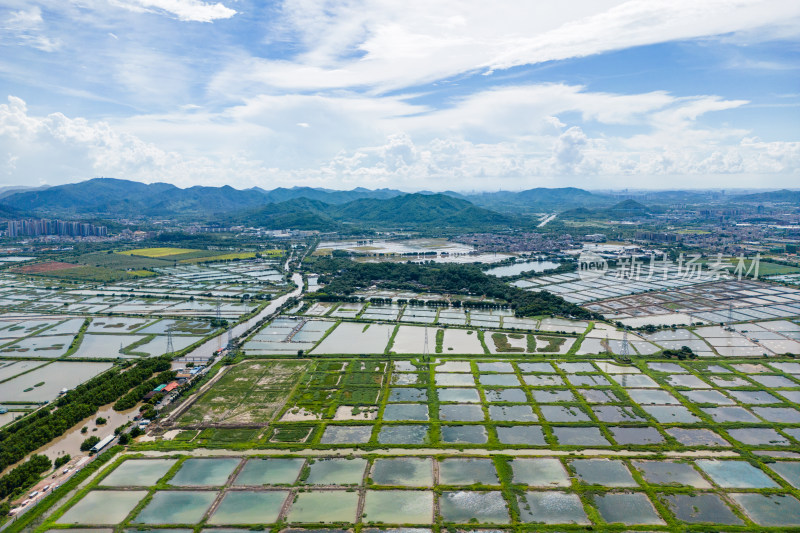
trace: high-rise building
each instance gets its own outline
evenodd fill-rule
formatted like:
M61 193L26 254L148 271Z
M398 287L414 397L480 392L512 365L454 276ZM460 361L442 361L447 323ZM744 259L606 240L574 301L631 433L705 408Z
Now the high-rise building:
M8 237L53 235L79 237L103 237L108 236L107 227L86 223L70 221L42 219L9 220L6 234Z

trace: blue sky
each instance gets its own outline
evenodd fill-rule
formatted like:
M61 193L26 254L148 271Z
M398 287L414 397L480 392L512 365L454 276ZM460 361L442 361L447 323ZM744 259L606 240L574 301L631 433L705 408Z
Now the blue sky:
M427 0L289 0L282 2L175 0L0 0L0 185L50 185L103 176L191 185L357 187L444 190L518 190L535 187L634 188L798 187L800 171L800 3L793 0L543 0L531 1Z

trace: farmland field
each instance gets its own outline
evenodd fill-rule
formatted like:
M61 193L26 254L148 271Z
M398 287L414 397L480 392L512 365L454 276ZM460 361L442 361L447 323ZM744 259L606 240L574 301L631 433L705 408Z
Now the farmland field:
M282 407L296 382L309 365L306 361L250 361L232 367L182 415L179 421L180 425L216 424L231 425L263 425L269 422L277 411Z
M201 251L196 249L175 248L167 247L162 247L158 248L143 248L118 252L118 254L139 256L151 258L159 258L174 255Z
M161 259L123 253L115 253L98 252L79 255L75 260L79 263L89 266L103 267L126 270L131 269L143 269L170 266L170 263Z
M313 361L245 361L234 366L183 416L203 420L199 426L242 420L241 427L197 429L133 446L132 454L112 464L35 530L42 533L57 526L134 528L214 525L255 529L267 524L307 531L313 526L414 527L426 532L465 531L561 531L796 531L800 524L800 462L795 452L800 440L800 364L791 360L638 361L626 365L609 359L522 355L440 358L432 361L340 358ZM239 416L266 406L260 425ZM274 413L279 416L265 432L259 429ZM108 498L108 508L96 506L100 497Z
M211 254L207 256L187 258L188 259L182 259L178 262L187 264L201 262L210 260L217 261L239 260L244 259L250 259L255 258L256 254L255 252L238 252L236 253L224 253L219 255Z
M20 267L19 272L26 274L39 274L75 268L79 266L75 264L62 262L55 262L49 261L47 262L37 263Z

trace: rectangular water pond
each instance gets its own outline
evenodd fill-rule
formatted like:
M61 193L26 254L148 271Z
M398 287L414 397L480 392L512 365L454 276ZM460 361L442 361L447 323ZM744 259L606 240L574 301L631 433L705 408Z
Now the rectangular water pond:
M144 487L155 485L177 461L177 459L131 459L125 461L100 482L101 486L139 486Z
M278 518L282 507L290 491L229 491L225 495L216 510L208 520L209 524L218 525L275 523Z
M328 425L325 429L320 441L323 444L363 444L370 440L372 432L372 425L350 426Z
M800 462L793 462L779 462L771 463L768 465L770 469L777 473L791 485L796 488L800 488Z
M147 495L147 491L91 491L56 521L60 524L112 525L122 522L143 498Z
M779 486L761 470L744 461L726 460L728 461L708 460L703 459L696 461L697 466L705 472L712 480L716 484L723 488L746 488L751 489L774 488Z
M415 388L391 388L389 394L388 402L424 402L428 400L427 393L427 389Z
M459 523L477 523L504 524L509 523L509 516L507 506L500 492L488 492L458 491L456 492L443 492L439 499L440 513L444 521Z
M500 484L493 461L491 459L477 458L448 458L439 461L439 483L443 485L471 485L477 483L488 485L493 485Z
M755 493L745 493L743 494L731 494L730 496L739 506L743 508L748 517L756 523L763 526L786 527L792 526L796 527L800 526L800 502L792 496L786 495L771 495Z
M381 444L399 444L420 445L429 443L429 428L425 425L385 425L381 427L378 436L378 442Z
M528 401L524 391L522 389L512 388L507 389L485 389L484 392L487 402L493 403L498 402L504 402L523 403ZM440 402L441 400L441 391L439 391Z
M428 405L419 403L399 403L386 405L383 414L383 420L390 421L400 421L404 420L417 421L425 421L429 420L428 409Z
M217 492L213 491L160 491L155 493L152 499L144 508L133 521L137 523L152 524L191 524L200 522L207 511L217 496Z
M441 425L441 439L443 443L462 444L485 444L488 440L488 436L485 427L481 425L465 425L463 426Z
M645 480L650 484L663 485L690 486L697 489L708 489L712 487L691 464L671 461L648 461L642 460L632 462L633 466L641 472Z
M509 427L501 426L496 426L496 430L499 441L504 444L511 445L518 445L541 446L546 445L544 434L541 427L533 425L526 426L513 426Z
M233 485L238 486L254 486L288 484L292 484L296 481L305 462L305 459L295 458L268 458L266 459L252 459L248 460L234 481Z
M678 494L668 495L664 497L670 510L674 513L679 520L689 523L708 523L732 525L739 525L744 522L734 514L730 508L718 495L711 493L699 493L695 494Z
M440 402L449 402L472 403L480 403L480 397L477 389L473 388L439 388L437 391L437 395Z
M513 473L513 482L527 485L533 487L566 487L570 486L570 481L566 470L559 460L551 458L518 458L511 461L511 465Z
M310 465L306 483L314 485L343 485L360 484L362 480L367 463L366 459L356 458L350 459L336 458L331 459L320 459Z
M544 492L528 492L519 498L520 521L528 523L590 525L589 521L579 497L575 494L556 491L546 491Z
M241 460L237 458L190 458L185 461L175 475L169 482L170 485L179 486L220 486L224 485Z
M311 491L297 494L288 514L287 519L289 523L310 523L355 522L359 496L357 492L337 491Z
M378 485L428 487L433 485L433 461L429 458L421 458L404 457L398 458L375 459L370 476L373 483Z
M491 420L496 421L533 422L538 420L538 418L529 405L493 405L489 407L489 416Z
M552 430L559 444L569 446L610 446L611 444L604 436L598 427L553 427Z
M663 525L664 521L660 518L652 504L644 493L608 493L604 495L594 495L594 502L604 520L609 523L621 523L627 525Z
M464 404L448 404L439 406L439 419L445 421L468 421L484 421L484 412L480 405Z
M429 491L410 491L396 490L374 491L368 490L365 494L365 500L362 521L367 523L400 524L431 524L433 519L433 506L434 502L433 493Z
M634 487L638 486L628 469L622 461L606 459L579 459L571 461L571 466L580 481L585 484L590 485L599 485L607 487Z

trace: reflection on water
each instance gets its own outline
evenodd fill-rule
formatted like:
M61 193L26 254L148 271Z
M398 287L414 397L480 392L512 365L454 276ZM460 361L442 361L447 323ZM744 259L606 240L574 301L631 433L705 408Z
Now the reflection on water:
M500 277L505 276L514 276L528 271L540 272L557 268L559 263L548 261L537 261L519 262L519 261L512 264L493 268L486 271L486 274Z

